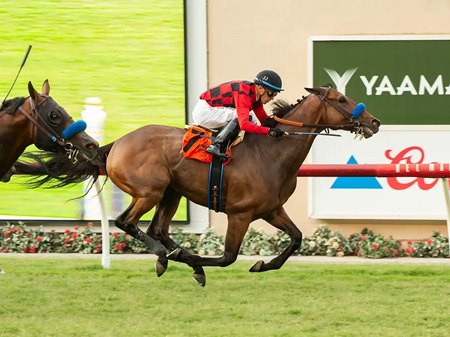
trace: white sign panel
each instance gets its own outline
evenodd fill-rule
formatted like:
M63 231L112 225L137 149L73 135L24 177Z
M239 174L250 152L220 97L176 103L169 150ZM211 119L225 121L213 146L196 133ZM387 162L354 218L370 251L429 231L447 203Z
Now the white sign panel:
M377 177L316 177L309 178L310 188L309 206L310 216L314 218L335 219L446 219L446 210L442 186L438 178L396 177L381 178ZM444 163L450 162L450 156L447 149L450 143L450 126L412 126L382 126L380 132L369 139L357 140L351 135L345 132L341 132L342 138L317 136L309 157L310 163L319 164L422 164L435 162Z

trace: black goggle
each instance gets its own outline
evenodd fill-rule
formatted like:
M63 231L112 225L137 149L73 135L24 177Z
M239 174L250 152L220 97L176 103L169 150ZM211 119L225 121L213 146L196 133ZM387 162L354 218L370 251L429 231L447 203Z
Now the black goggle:
M269 97L274 97L279 93L274 91L273 91L266 89L266 92Z

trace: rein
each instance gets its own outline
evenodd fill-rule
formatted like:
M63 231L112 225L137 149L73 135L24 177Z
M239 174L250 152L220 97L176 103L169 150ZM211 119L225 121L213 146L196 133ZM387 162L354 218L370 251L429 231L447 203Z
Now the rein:
M340 106L331 101L327 97L328 93L331 87L328 87L324 95L319 96L322 101L327 103L334 107L334 108L346 118L349 120L349 124L336 125L324 124L311 124L287 120L276 116L276 115L273 116L274 120L282 124L294 126L299 127L312 127L326 129L356 129L360 127L360 123L353 120L353 116L352 113L347 111Z

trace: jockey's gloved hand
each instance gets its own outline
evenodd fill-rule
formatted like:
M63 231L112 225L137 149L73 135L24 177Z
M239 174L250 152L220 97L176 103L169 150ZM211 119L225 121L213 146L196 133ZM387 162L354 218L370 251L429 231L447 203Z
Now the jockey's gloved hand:
M277 124L277 123L274 118L271 118L269 117L267 118L263 121L262 126L268 127L270 128L274 128Z
M268 135L272 137L277 138L281 137L286 134L285 133L285 132L279 128L270 128Z

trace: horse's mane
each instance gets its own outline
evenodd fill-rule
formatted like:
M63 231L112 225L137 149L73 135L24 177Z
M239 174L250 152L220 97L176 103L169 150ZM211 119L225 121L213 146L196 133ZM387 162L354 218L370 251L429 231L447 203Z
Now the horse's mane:
M5 113L12 114L14 114L18 107L22 105L25 102L26 98L24 97L15 97L17 98L13 98L6 101L2 104L0 110L5 110Z
M284 118L288 112L289 112L295 107L300 104L304 101L304 98L300 99L297 99L297 101L295 104L291 104L284 100L278 100L273 103L274 107L272 109L272 114L280 118Z

